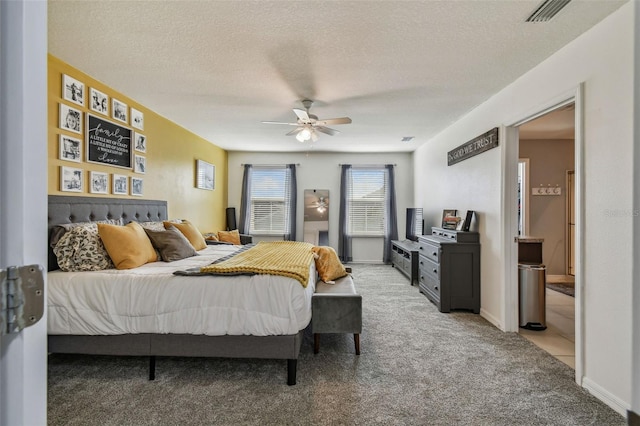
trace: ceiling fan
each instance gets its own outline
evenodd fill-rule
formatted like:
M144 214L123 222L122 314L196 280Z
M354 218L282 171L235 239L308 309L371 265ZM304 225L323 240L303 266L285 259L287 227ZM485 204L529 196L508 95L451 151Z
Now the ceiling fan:
M261 123L270 124L282 124L297 127L285 135L295 135L297 140L301 142L305 142L311 140L314 142L318 140L318 132L324 133L332 136L340 132L325 126L327 125L348 124L353 121L348 117L344 117L327 119L320 119L315 115L309 113L309 109L314 102L305 98L302 103L306 110L294 108L293 111L296 115L297 119L295 123L268 121L264 121Z
M306 206L309 208L313 208L317 209L319 213L324 213L328 207L328 200L323 196L319 196L317 200L312 202L308 205Z

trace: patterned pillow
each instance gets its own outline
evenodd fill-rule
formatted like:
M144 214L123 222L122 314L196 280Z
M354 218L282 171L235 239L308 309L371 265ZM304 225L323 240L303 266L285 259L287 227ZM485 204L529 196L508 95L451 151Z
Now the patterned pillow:
M139 223L145 230L158 231L165 231L164 221L148 221L146 222L139 222ZM172 219L165 222L177 223L181 223L183 221L180 219Z
M111 269L115 267L104 246L98 234L98 228L96 223L91 223L85 225L73 227L61 237L53 250L57 258L57 262L61 270L68 272L89 271L94 271L107 269Z
M347 272L333 248L329 246L316 246L311 249L315 254L315 265L321 280L327 283L333 284L336 279L346 276Z
M98 223L102 223L118 225L124 225L122 218L118 219L109 219L101 221L91 222L82 222L62 224L54 226L51 231L49 243L51 248L54 248L64 234L76 227L80 227L94 224Z

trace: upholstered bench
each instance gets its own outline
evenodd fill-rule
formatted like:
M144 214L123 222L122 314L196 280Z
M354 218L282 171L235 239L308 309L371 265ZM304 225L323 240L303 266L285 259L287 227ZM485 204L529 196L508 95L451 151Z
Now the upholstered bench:
M362 297L357 292L351 274L335 280L335 284L329 284L322 281L317 282L315 292L312 297L312 331L314 335L314 353L319 353L319 334L326 333L353 333L356 355L360 355L360 334L362 330Z

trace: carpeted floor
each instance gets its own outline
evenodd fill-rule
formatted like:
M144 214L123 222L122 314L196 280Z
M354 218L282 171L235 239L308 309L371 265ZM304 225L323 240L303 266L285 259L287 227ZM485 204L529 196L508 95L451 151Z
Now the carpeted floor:
M576 385L572 369L515 333L503 333L477 315L464 312L442 314L392 266L351 264L358 289L363 297L363 332L361 336L362 354L355 356L352 335L322 335L319 355L313 355L312 336L307 331L298 363L298 385L286 386L286 361L188 358L158 358L157 377L153 383L147 380L147 358L50 355L49 362L48 411L49 425L458 425L626 425L624 418Z

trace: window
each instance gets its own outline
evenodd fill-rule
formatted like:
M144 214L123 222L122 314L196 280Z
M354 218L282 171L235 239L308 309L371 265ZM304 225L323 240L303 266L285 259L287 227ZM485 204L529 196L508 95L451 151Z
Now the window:
M251 173L250 196L251 213L250 218L250 233L256 235L285 235L290 233L291 199L291 169L284 166L273 167L259 166L254 166Z
M347 176L347 216L348 220L347 233L352 236L384 236L385 232L386 194L388 189L388 174L385 168L354 168L349 169Z

